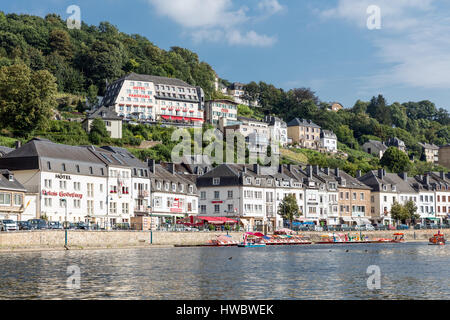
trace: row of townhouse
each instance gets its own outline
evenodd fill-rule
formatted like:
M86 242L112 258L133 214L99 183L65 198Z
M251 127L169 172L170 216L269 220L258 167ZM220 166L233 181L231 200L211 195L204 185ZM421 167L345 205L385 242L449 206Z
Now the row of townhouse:
M371 196L371 212L372 220L379 223L392 223L390 212L392 205L396 202L403 204L411 199L417 206L417 213L420 217L421 222L429 221L440 222L448 221L450 214L450 175L443 172L429 172L422 176L408 177L407 173L396 174L394 173L387 173L383 168L376 171L371 171L358 179L372 189Z
M175 218L198 214L198 198L195 183L150 161L146 163L141 162L125 149L115 147L71 146L54 143L44 139L36 138L0 158L0 168L8 170L25 190L25 200L21 200L21 210L13 219L22 220L45 217L50 221L63 221L92 223L107 228L119 223L130 223L132 217L147 216L152 215L155 225L173 222Z
M313 223L317 225L332 225L347 224L351 225L376 223L393 224L390 213L392 205L396 202L403 203L411 199L417 206L421 223L446 223L450 216L450 184L449 175L444 173L429 173L423 176L408 177L406 173L398 174L386 173L383 169L369 172L362 177L359 171L356 178L338 169L321 168L317 166L307 166L281 165L277 168L231 164L224 164L197 178L197 185L200 195L200 214L205 215L223 216L240 220L248 230L261 229L265 224L271 229L283 227L283 220L278 211L281 201L289 194L295 195L299 208L299 221Z
M232 164L225 164L217 167L197 179L197 185L200 195L200 214L209 214L239 219L248 230L259 229L266 225L272 230L283 226L283 219L278 210L280 204L287 194L293 194L299 206L299 220L305 222L312 222L317 225L335 225L345 223L369 223L370 188L349 175L337 169L321 168L317 166L308 166L304 167L289 165L281 165L277 168L269 167L262 167L256 164L252 166Z

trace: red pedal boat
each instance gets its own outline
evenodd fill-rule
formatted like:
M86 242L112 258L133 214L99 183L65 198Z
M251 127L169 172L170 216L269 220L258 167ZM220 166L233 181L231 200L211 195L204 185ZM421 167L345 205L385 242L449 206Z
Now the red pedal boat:
M444 234L440 233L440 231L438 231L438 233L434 235L434 236L429 239L429 245L445 245L445 241L446 242Z

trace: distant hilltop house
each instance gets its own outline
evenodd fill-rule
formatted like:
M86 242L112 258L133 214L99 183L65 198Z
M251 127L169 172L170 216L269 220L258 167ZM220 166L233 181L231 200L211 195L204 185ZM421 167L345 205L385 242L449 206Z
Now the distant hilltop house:
M390 138L388 141L384 142L379 141L375 140L370 140L365 143L364 143L362 147L365 152L373 155L376 156L381 159L383 156L385 151L390 147L394 147L405 153L407 152L405 143L401 140L395 137L396 138Z
M238 122L237 118L238 112L237 108L238 104L235 102L228 99L219 99L215 100L210 100L206 101L205 106L205 121L217 127L222 120L224 126L237 124Z
M234 101L238 104L246 105L252 107L259 107L258 101L249 101L244 98L245 92L245 84L239 82L235 82L233 83L228 87L219 82L219 78L216 74L215 79L215 90L222 93L222 94L230 96Z
M364 143L362 147L365 152L370 154L376 156L381 159L383 157L384 153L388 148L383 142L375 140L370 140L365 143Z
M337 152L337 138L336 134L332 131L328 130L322 130L320 135L321 143L321 147L325 149L330 152Z
M273 141L277 142L283 147L285 147L288 143L287 123L278 117L268 115L264 117L264 121L268 124L271 131L271 138Z
M439 165L443 166L449 169L450 169L450 144L446 144L448 145L442 146L439 149Z
M86 119L82 123L84 130L89 133L91 129L92 123L94 119L98 118L102 120L105 124L107 130L110 134L111 138L118 139L122 139L122 118L117 115L117 113L108 108L104 106L88 114Z
M297 145L303 148L315 149L316 150L320 148L321 140L321 127L309 120L295 118L287 124L288 128L288 138L292 140L292 144Z
M389 147L395 147L401 151L402 151L406 153L406 147L405 142L395 137L394 138L390 138L385 144Z
M433 163L437 164L439 161L439 147L433 144L423 143L419 143L419 144L422 148L424 156L426 162Z
M344 109L343 105L337 102L332 102L330 108L328 109L335 112L339 112L337 111Z

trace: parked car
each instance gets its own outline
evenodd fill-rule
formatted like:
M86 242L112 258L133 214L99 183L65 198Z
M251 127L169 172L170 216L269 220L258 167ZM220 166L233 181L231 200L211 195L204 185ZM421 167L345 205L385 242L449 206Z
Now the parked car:
M31 219L27 221L30 228L30 230L44 230L48 229L48 226L46 221L42 219Z
M375 229L372 225L368 224L363 224L365 225L360 225L355 227L357 231L374 231Z
M6 231L4 232L13 231L18 231L19 229L17 222L16 222L12 220L6 219L4 220L0 220L0 231Z
M341 224L343 225L340 225L340 231L351 231L352 229L349 225L345 224Z
M49 222L48 225L48 229L55 230L62 230L63 228L62 224L59 222Z
M28 222L26 221L19 221L18 224L19 230L30 230L30 227Z
M74 224L75 229L80 230L89 230L89 229L88 225L83 222L79 222Z
M131 227L129 223L120 223L116 224L113 228L115 230L131 230Z
M409 226L404 224L399 224L401 225L397 225L397 230L408 230L409 228Z
M426 225L422 224L416 224L414 227L415 230L426 229Z
M387 230L389 228L386 225L382 224L375 224L371 225L374 227L374 230L381 231Z

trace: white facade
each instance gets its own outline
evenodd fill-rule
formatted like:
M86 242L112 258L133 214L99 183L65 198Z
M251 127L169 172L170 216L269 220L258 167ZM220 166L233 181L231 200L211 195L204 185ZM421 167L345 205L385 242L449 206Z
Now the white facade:
M107 91L103 100L103 104L113 108L117 114L125 119L138 119L144 121L181 121L196 123L200 126L204 120L203 108L204 110L203 92L201 88L191 86L181 80L141 75L134 75L132 74L119 80L108 86Z

